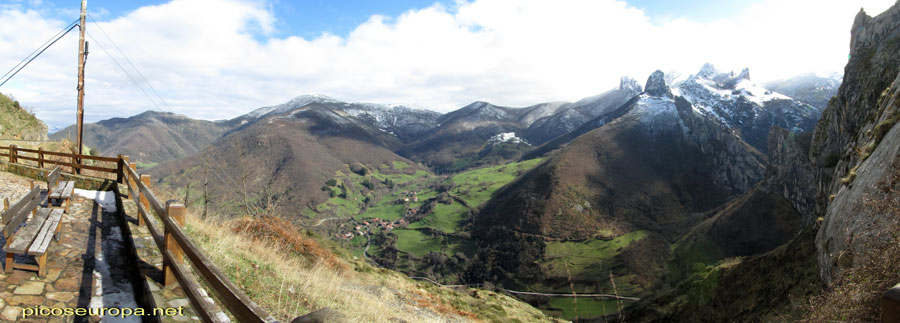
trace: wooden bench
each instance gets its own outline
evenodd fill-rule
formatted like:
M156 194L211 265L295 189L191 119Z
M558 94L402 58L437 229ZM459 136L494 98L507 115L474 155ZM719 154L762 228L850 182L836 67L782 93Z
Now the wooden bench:
M37 271L40 277L45 277L47 268L47 252L50 242L54 237L59 241L60 221L64 211L59 209L39 208L42 201L39 187L35 186L32 181L32 189L22 199L10 206L8 199L4 199L4 210L0 218L2 222L2 229L6 242L5 248L6 258L5 270L8 274L14 269L23 269ZM22 264L16 264L13 255L26 253L35 257L38 265ZM17 230L21 224L27 220L29 213L33 216L21 230Z
M47 177L48 196L48 207L52 207L53 200L60 201L60 206L64 208L65 213L69 213L70 201L71 201L74 189L74 181L60 181L61 175L60 166L56 166Z

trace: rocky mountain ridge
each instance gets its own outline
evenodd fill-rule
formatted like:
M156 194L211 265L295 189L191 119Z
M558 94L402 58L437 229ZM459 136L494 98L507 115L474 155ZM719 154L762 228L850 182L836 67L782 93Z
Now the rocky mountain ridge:
M856 16L851 32L850 60L845 68L844 79L837 96L831 100L813 134L810 157L815 167L816 215L822 217L822 223L816 239L821 279L830 285L840 273L842 268L850 268L872 256L868 246L889 228L877 224L891 219L891 214L881 214L867 206L865 201L883 198L876 187L897 167L894 162L898 155L900 140L896 125L900 115L898 111L898 80L900 73L900 2L876 17L871 17L861 10Z

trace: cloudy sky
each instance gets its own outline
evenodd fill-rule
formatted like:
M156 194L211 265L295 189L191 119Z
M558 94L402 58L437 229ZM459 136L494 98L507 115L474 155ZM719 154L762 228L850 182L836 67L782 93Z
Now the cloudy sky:
M175 112L202 119L222 119L238 116L258 107L278 104L305 93L321 93L344 101L407 104L447 112L479 99L506 106L523 106L549 101L574 101L613 88L623 74L643 81L655 69L689 75L707 61L726 71L749 67L754 81L762 82L808 72L840 72L847 60L850 25L861 6L872 16L891 6L896 0L744 0L740 1L594 0L347 1L226 0L116 1L89 0L87 29L90 48L86 76L86 121L130 116L149 109ZM52 127L67 126L75 121L77 27L0 89L33 110ZM9 0L0 2L0 71L5 72L78 16L79 0Z

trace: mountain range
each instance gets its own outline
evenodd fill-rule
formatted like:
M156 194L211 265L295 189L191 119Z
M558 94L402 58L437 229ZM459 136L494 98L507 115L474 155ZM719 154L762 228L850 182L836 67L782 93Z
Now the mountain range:
M890 199L900 151L897 31L899 4L876 18L860 12L852 29L851 56L842 78L809 74L761 85L753 82L750 71L723 72L708 64L683 80L674 82L659 70L642 82L623 77L618 87L576 102L548 102L517 108L477 101L445 114L404 106L344 102L321 95L303 95L281 105L260 108L229 121L199 121L168 113L149 112L131 118L106 120L87 127L86 137L105 154L130 154L136 159L160 164L150 170L158 184L180 189L186 201L225 215L278 215L302 224L362 257L389 268L446 283L487 284L497 289L546 293L619 293L641 299L622 303L597 299L564 299L533 295L520 298L551 314L569 319L620 320L623 314L629 322L818 320L820 312L791 306L841 288L872 256L873 244L886 241L895 219L880 206Z

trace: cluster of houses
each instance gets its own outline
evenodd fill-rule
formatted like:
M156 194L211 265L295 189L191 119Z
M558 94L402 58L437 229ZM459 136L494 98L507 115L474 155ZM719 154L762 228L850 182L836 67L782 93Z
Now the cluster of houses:
M359 223L353 226L351 230L342 234L337 234L334 236L338 238L351 239L356 236L362 236L368 233L370 228L381 228L387 231L390 231L398 227L405 226L409 223L404 219L400 219L395 221L391 221L378 218L374 218ZM346 223L339 225L342 229L346 227L348 223Z
M412 202L418 202L419 199L416 191L409 191L405 192L401 192L401 197L396 201L399 205L400 204Z

